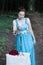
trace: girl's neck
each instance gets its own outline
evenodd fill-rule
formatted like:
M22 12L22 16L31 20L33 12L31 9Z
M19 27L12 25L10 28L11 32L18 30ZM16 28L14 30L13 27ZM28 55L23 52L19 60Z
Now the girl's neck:
M25 22L24 18L20 19L18 17L18 22L22 24L26 23Z
M18 20L23 20L25 18L18 18Z

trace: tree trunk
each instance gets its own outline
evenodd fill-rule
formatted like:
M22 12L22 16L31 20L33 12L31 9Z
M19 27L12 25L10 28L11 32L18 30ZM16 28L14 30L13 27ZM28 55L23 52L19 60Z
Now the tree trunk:
M28 4L29 10L30 11L35 11L35 7L34 6L36 0L30 0Z
M7 3L6 8L7 13L8 11L8 0L7 0L6 5Z
M2 14L4 12L5 2L5 0L3 0L2 9Z

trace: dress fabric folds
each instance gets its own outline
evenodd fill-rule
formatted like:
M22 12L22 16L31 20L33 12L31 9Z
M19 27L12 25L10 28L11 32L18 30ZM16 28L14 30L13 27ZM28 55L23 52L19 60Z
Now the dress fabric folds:
M24 18L25 23L23 25L19 25L22 26L21 30L19 32L16 36L16 50L19 52L29 52L30 53L31 65L36 65L35 60L35 55L34 44L34 40L30 32L24 33L25 34L20 34L20 32L24 32L25 30L29 30L29 27L27 21L28 23L27 19L29 18ZM18 25L18 20L16 18L16 25L18 29L19 23Z

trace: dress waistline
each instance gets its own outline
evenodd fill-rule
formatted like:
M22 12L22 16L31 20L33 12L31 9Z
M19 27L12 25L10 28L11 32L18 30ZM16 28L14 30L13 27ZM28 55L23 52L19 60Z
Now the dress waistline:
M30 32L29 30L24 30L26 31L19 31L18 34L24 34Z

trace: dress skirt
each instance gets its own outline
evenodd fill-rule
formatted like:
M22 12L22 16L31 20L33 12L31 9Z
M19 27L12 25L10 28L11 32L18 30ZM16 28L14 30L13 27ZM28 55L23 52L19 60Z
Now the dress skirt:
M30 32L26 32L28 33L21 34L17 34L16 37L16 49L19 53L20 51L23 52L29 52L30 53L31 65L36 65L35 60L35 55L34 51L35 53L34 46L34 41L32 36Z

